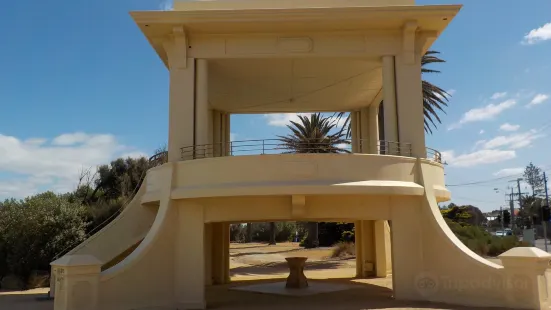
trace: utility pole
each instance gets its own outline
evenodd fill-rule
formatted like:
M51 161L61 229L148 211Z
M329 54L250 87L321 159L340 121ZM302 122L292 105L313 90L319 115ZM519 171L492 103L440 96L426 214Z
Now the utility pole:
M500 206L500 210L501 222L500 220L501 224L501 229L503 233L504 231L504 217L503 210L502 206Z
M547 223L548 221L542 221L543 226L544 239L545 245L545 249L546 253L548 251L547 244ZM545 189L546 201L546 206L549 206L549 201L547 183L547 179L545 171L543 173ZM543 220L543 209L542 211L542 220Z
M510 207L511 223L511 228L514 232L515 224L516 226L515 217L514 207L513 196L513 188L511 188L511 191L509 203Z

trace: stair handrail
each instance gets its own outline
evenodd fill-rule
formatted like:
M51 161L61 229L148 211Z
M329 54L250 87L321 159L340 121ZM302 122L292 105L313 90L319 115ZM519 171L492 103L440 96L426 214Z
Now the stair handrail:
M105 227L104 224L108 224L110 222L121 213L124 208L129 204L136 194L145 178L148 170L159 165L161 165L167 162L167 156L168 152L164 151L165 152L160 152L152 156L148 159L149 167L143 172L137 185L130 196L127 199L116 212L95 227L89 232L85 236L86 239L98 232L98 228L102 228ZM56 260L61 257L67 253L72 249L80 244L85 241L79 241L78 243L74 242L72 243L54 256L53 260Z

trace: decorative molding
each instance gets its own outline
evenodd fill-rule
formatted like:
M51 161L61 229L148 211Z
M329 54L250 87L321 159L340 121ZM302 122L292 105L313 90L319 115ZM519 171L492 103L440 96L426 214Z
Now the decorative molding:
M292 203L291 216L294 218L300 218L305 216L306 214L306 197L303 195L292 195L291 197Z
M168 38L163 41L163 46L167 55L169 69L187 69L187 61L188 39L183 26L177 26L172 29L172 34Z
M418 28L417 21L408 21L403 25L402 42L402 54L405 64L414 64L416 60L415 57L415 46L416 32Z
M312 51L314 44L312 38L308 37L279 37L277 43L277 47L279 51L286 53L307 53Z
M417 53L423 54L428 48L436 39L439 35L437 31L420 31L417 33L416 40L415 49Z

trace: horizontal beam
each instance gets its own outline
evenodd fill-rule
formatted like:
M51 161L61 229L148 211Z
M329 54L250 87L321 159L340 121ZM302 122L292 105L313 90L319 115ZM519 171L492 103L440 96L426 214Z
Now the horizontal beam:
M353 57L357 58L374 57L397 54L401 47L401 37L398 31L387 31L377 33L345 32L298 34L287 34L223 35L192 35L189 40L190 44L189 57L196 58L255 58L318 57Z

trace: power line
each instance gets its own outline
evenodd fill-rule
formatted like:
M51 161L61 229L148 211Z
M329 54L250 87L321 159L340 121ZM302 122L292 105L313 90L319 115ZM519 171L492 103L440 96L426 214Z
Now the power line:
M496 201L481 200L469 198L453 195L452 196L452 200L455 199L459 199L467 201L483 203L492 203L490 204L499 203Z
M523 176L524 172L520 173L496 178L483 180L479 181L475 181L457 184L446 184L446 187L458 187L465 186L476 185L494 182L502 180L514 178ZM545 165L547 166L542 166L546 169L547 169L551 166L549 165ZM542 168L542 172L547 172L551 171L551 170L543 170ZM551 122L550 125L551 127Z

